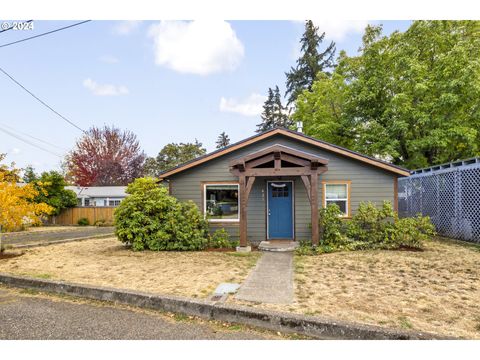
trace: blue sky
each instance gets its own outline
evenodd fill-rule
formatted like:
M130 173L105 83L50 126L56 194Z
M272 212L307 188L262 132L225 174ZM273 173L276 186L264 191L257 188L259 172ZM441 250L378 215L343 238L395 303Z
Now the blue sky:
M224 130L234 142L252 135L260 121L259 111L268 88L277 85L284 91L285 72L293 65L298 54L298 42L303 30L303 23L287 21L242 21L201 23L145 21L139 22L93 21L70 29L0 49L0 66L43 100L84 129L106 124L133 131L137 135L144 150L150 157L156 155L163 146L170 142L189 142L198 139L210 151L214 149L217 135ZM22 167L32 164L38 171L57 169L63 156L72 146L81 133L42 106L6 77L0 73L0 127L49 150L43 151L0 131L0 153L8 153L7 159ZM360 45L365 22L332 21L327 23L318 21L319 30L326 31L328 41L335 40L338 50L343 49L354 55ZM76 21L35 21L33 31L8 31L0 34L0 45L68 25ZM407 29L411 21L374 21L384 25L384 33ZM32 139L26 135L33 136L47 143Z

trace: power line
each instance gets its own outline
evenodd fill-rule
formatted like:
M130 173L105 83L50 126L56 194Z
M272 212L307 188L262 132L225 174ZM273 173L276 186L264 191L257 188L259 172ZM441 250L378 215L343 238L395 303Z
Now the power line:
M68 151L68 150L64 148L46 141L36 137L28 134L24 132L17 130L10 126L3 123L0 123L0 127L2 127L10 129L11 132L17 133L23 135L40 142L63 151Z
M0 131L5 133L21 141L39 149L49 153L60 158L62 158L62 156L34 143L21 137L21 136L15 134L5 129L0 127Z
M14 28L14 25L10 26L9 28L2 30L0 30L0 33L2 33L6 31L10 30ZM27 21L23 22L25 23L29 23L33 21L34 20L29 20Z
M15 83L19 86L34 98L58 116L68 123L84 133L86 133L85 130L84 130L52 108L52 107L47 104L26 88L16 80L13 77L0 67L0 71L3 73Z
M53 33L70 28L76 26L86 23L91 21L92 20L88 20L80 22L74 24L57 29L47 32L33 36L15 41L13 42L1 45L0 44L0 48L1 48L12 45L22 42L32 39L47 35Z

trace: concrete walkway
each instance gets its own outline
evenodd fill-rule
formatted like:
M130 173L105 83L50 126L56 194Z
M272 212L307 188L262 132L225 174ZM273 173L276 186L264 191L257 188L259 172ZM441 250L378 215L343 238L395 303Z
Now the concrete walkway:
M235 296L236 299L258 302L282 304L289 304L293 302L294 295L293 286L293 252L265 252L257 263L256 267L251 272Z

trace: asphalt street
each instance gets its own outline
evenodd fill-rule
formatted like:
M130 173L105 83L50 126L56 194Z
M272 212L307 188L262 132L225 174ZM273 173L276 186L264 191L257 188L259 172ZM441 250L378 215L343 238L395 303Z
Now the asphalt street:
M18 232L2 234L4 244L17 245L37 243L67 240L67 239L82 238L90 236L105 235L114 234L114 227L96 227L92 226L90 227L85 227L58 229L50 231L48 230L42 231Z
M20 290L14 290L1 287L0 292L0 339L85 339L89 340L100 339L216 339L268 339L281 338L274 333L259 331L236 325L224 325L178 315L169 316L159 312L136 309L103 303L86 301L77 301L53 296L29 294Z

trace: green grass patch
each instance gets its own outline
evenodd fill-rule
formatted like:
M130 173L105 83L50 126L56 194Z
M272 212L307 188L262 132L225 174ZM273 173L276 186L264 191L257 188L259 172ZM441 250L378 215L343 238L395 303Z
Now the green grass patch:
M413 325L406 316L400 316L399 318L398 316L399 323L402 328L408 329L412 329L413 327Z

